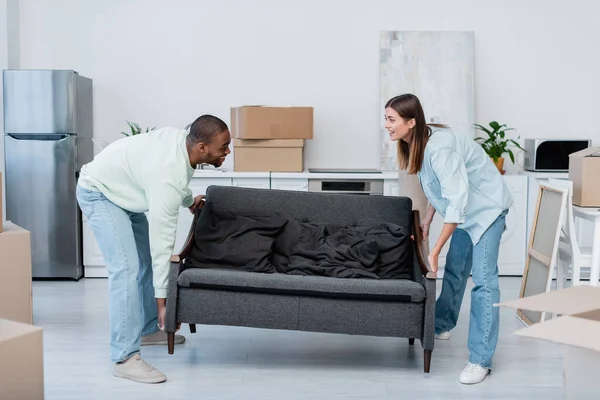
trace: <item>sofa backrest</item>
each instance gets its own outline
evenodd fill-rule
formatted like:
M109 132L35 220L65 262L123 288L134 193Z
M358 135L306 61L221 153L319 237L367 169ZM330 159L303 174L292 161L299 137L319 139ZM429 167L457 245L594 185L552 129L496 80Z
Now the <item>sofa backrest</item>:
M210 202L215 211L226 211L243 214L244 212L271 211L284 215L303 222L349 226L364 226L373 225L384 222L396 224L405 227L412 227L412 200L408 197L394 197L371 195L338 194L294 191L271 189L264 189L218 186L209 186L206 193L206 201Z

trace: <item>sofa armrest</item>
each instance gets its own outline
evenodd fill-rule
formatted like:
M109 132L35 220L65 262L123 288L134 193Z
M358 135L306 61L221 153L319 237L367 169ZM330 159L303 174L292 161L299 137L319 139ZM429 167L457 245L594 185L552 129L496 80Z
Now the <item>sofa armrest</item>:
M194 244L196 226L202 209L206 201L203 201L201 206L196 209L194 213L194 217L187 237L182 249L176 254L172 255L170 259L172 263L178 263L185 259L190 252Z
M423 328L423 332L421 340L422 345L425 350L434 350L435 334L435 317L436 295L436 279L423 279L423 283L425 290L424 313Z
M413 232L414 250L416 254L413 261L414 280L422 285L425 290L424 313L423 328L421 342L424 349L430 351L434 350L435 334L435 313L436 291L436 284L437 274L431 270L424 255L423 246L423 240L422 231L420 227L420 218L418 210L413 210Z
M172 261L170 265L167 293L166 306L165 329L168 332L175 332L177 329L177 323L176 319L177 313L178 291L178 278L183 269L183 262L180 261L176 262Z
M413 241L415 242L416 252L416 260L418 264L421 271L422 276L428 279L437 279L437 275L436 272L432 271L424 255L423 246L423 238L422 231L420 225L420 215L418 210L413 210Z

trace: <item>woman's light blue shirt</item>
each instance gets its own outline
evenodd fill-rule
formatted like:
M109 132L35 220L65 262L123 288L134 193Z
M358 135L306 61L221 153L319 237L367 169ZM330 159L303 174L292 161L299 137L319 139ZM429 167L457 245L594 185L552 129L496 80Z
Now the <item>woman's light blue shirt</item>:
M456 133L450 129L431 127L431 135L425 149L423 164L418 176L423 190L430 203L443 218L445 223L457 223L458 227L468 232L474 245L478 243L483 234L502 212L509 209L514 201L508 188L493 162L480 145L471 138Z

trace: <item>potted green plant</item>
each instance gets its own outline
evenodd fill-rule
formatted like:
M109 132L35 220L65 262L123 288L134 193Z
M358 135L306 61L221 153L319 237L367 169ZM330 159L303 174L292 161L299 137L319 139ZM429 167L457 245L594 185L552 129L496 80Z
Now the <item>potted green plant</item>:
M131 121L126 121L129 126L131 132L129 133L125 132L121 132L123 135L128 136L132 136L143 133L140 127L137 123L129 122ZM155 127L151 128L147 127L145 131L146 133L151 131L155 129Z
M489 128L483 126L479 124L473 124L477 129L486 133L488 137L478 137L474 140L480 144L502 174L506 172L503 168L504 164L503 154L508 154L512 162L515 162L514 154L510 147L515 147L524 150L517 141L506 137L506 132L515 129L513 128L508 128L506 124L500 124L496 121L489 122Z

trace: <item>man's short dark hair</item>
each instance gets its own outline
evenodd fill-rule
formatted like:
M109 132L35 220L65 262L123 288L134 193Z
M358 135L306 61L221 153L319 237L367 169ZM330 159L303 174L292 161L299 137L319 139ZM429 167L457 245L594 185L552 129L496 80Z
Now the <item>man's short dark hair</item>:
M227 124L219 118L212 115L202 115L195 120L190 126L187 138L187 146L193 146L202 143L207 144L211 142L215 136L228 130Z

